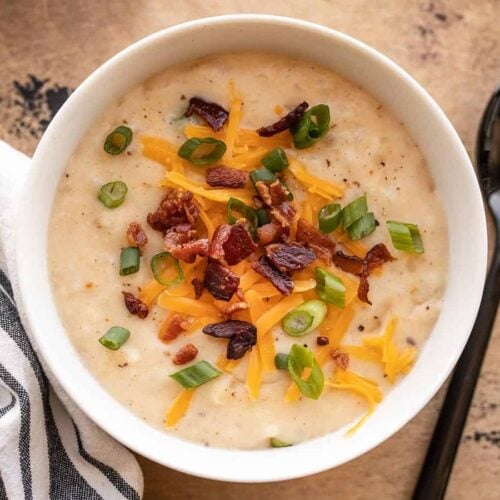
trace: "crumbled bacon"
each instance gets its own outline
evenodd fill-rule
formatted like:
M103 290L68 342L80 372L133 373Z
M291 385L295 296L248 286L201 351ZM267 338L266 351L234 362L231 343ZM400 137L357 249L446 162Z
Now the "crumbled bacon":
M260 136L265 137L270 137L291 128L296 125L306 111L308 107L308 103L304 101L297 106L286 115L276 122L271 125L259 128L257 131Z
M137 316L142 319L146 318L149 312L149 308L146 304L129 292L122 292L124 298L124 302L127 308L130 313Z
M378 267L387 262L390 262L396 260L390 253L387 248L384 244L377 244L368 251L365 258L367 262L369 271L370 271Z
M227 349L227 359L239 359L257 343L257 331L255 326L248 322L237 320L227 320L222 322L207 325L201 330L206 334L218 338L230 339Z
M319 230L314 227L301 217L297 224L297 230L296 237L297 241L303 243L316 253L318 258L322 258L329 262L331 261L331 256L336 246L335 242L325 235L320 233Z
M224 261L229 265L235 265L247 257L258 248L244 222L238 222L232 225L225 224L217 227L209 246L208 255L213 259Z
M180 224L167 230L164 237L165 248L169 251L176 247L187 243L193 240L196 236L196 232L189 223L183 223L185 224Z
M278 180L268 186L269 188L269 194L271 198L272 204L274 206L278 206L282 203L289 201L289 195L286 189L281 182Z
M316 259L315 253L311 250L297 243L281 244L277 243L266 246L266 254L274 266L284 273L298 271L305 268Z
M162 326L159 333L159 337L162 341L167 342L176 339L180 334L188 329L190 325L186 317L179 314L173 314Z
M192 343L188 343L181 348L175 355L173 359L173 363L177 365L182 365L191 361L197 356L198 350Z
M180 189L175 189L171 188L163 199L162 199L158 208L154 213L149 213L147 217L148 224L156 231L164 232L171 228L179 225L188 223L192 225L196 224L196 219L198 215L198 207L194 200L191 192Z
M369 285L368 278L369 274L369 270L367 264L363 263L363 268L359 276L360 281L359 282L357 294L359 299L364 302L372 305L372 302L368 299Z
M216 260L209 258L208 264L205 274L203 285L215 298L220 300L229 301L237 290L239 285L240 278L227 267Z
M279 206L271 208L271 213L274 218L279 222L282 227L289 227L295 216L296 211L292 204L288 202L282 202Z
M148 240L147 236L140 224L136 222L133 222L129 224L127 231L127 239L130 246L136 247L141 249L147 244Z
M333 254L333 261L335 265L344 271L353 274L358 275L362 272L363 268L364 260L354 255L347 255L340 251L338 251Z
M270 281L277 290L283 295L289 295L292 293L294 286L293 280L287 275L275 267L267 256L261 256L258 261L252 263L252 268L258 273Z
M208 252L209 244L207 239L202 238L202 239L195 240L170 249L172 256L178 259L188 263L193 263L196 259L197 256L207 256Z
M241 311L249 309L249 305L246 301L242 300L241 301L235 302L231 304L226 304L218 306L217 307L224 318L229 319L235 314Z
M204 101L203 99L196 97L192 97L189 102L189 104L184 116L188 117L195 113L206 121L215 132L221 129L228 119L229 114L223 107L216 103Z
M330 355L339 369L343 370L347 370L347 369L349 365L349 354L341 351L338 349L334 349L330 354Z
M261 181L257 181L255 184L255 189L256 189L258 193L260 198L264 204L268 206L272 206L272 200L269 187L265 182Z
M236 189L240 188L244 188L248 181L249 175L247 172L224 166L217 166L206 169L206 181L209 186L213 187L232 188Z
M202 295L204 287L203 282L203 281L197 278L193 278L191 282L193 286L195 294L195 299L199 299Z
M286 229L282 225L275 222L270 222L272 223L265 224L257 229L257 234L260 244L263 246L281 241L282 241L283 237L287 235Z

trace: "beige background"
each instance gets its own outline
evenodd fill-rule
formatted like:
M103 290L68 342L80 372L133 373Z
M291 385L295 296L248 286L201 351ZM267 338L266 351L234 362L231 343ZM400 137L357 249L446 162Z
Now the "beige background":
M286 15L306 19L330 26L359 38L391 57L417 79L441 105L457 129L469 152L473 154L476 129L483 108L491 92L500 82L500 0L419 1L403 0L376 1L372 0L287 0L164 0L73 0L69 2L50 0L0 0L0 137L27 153L32 153L53 107L53 98L65 94L66 87L74 88L93 70L116 52L145 35L175 23L203 16L235 12L260 12ZM254 485L236 485L191 478L138 457L144 471L146 499L244 499L263 498L282 499L329 498L362 499L366 498L401 499L410 497L443 396L442 390L420 414L393 438L359 459L336 469L309 478L274 484ZM500 495L500 326L497 321L496 331L489 351L447 495L447 499L499 499ZM42 89L53 90L39 97L28 94L21 101L14 82L26 83L30 73L41 80L49 78Z

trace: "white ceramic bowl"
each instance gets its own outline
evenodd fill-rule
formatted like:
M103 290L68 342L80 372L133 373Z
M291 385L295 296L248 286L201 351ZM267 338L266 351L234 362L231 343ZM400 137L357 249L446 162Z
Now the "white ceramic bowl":
M40 354L71 398L102 428L131 449L159 463L190 474L227 481L258 482L282 480L311 474L339 465L364 453L388 438L415 416L443 384L458 358L469 335L479 304L485 274L487 241L485 219L481 197L473 169L462 143L445 115L423 88L393 62L359 41L327 28L294 19L255 15L236 15L199 20L172 27L141 40L112 58L85 80L64 105L48 128L35 153L32 171L23 196L18 223L17 259L22 302ZM184 441L150 427L113 399L86 369L66 334L55 307L47 267L47 228L53 200L59 180L71 155L88 129L107 108L131 88L168 66L198 57L226 51L270 51L320 63L367 90L404 123L426 158L445 208L449 227L449 274L442 312L413 369L382 402L374 414L354 436L346 438L343 430L289 448L245 451L210 448Z

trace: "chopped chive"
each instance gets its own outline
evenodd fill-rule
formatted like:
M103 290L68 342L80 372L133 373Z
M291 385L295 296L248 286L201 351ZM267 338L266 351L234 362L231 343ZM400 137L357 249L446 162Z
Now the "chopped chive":
M375 230L376 226L374 215L372 212L369 212L364 215L351 224L348 229L349 238L354 241L362 238L370 234Z
M173 379L187 389L193 389L208 382L222 374L223 373L205 361L200 361L192 365L177 372L170 374L169 377Z
M99 191L98 195L98 199L108 208L114 208L118 207L122 204L125 199L128 190L127 186L124 182L120 181L113 181L102 186Z
M357 220L364 216L368 211L366 194L354 200L346 206L344 208L342 211L342 225L343 229L347 229Z
M121 250L120 261L120 275L124 276L138 272L140 267L140 252L139 248L135 247L126 247Z
M250 172L250 178L253 185L256 186L257 182L263 182L266 184L271 184L275 182L278 178L270 170L265 167L261 167L261 168L254 170Z
M117 350L127 341L130 336L130 331L122 327L116 326L112 326L101 338L100 336L99 341L102 345L111 350Z
M280 440L278 438L272 437L270 439L270 446L274 448L277 448L288 447L292 446L292 443L288 443Z
M250 226L250 230L253 236L256 237L256 230L259 225L258 216L253 208L247 205L242 201L236 198L231 197L228 201L227 206L227 215L229 224L235 224L239 219L243 218L247 220ZM235 216L234 212L239 213L242 217Z
M151 260L151 268L156 281L165 286L172 286L184 282L184 273L180 265L179 261L168 252L162 252L153 256ZM170 280L165 278L166 271L173 269L177 274Z
M327 306L322 300L308 300L288 313L283 320L283 329L287 335L299 337L305 335L319 326L323 321L327 312Z
M258 221L258 225L259 227L264 225L270 222L270 219L268 210L264 208L259 208L261 209L256 209L255 212L257 216Z
M274 361L275 367L278 369L287 370L288 368L288 355L284 353L277 353L275 356Z
M393 245L397 249L409 253L424 253L424 247L420 232L417 225L409 223L394 221L388 221L387 224Z
M340 204L329 204L324 206L319 210L318 217L318 223L320 231L324 233L328 233L332 232L337 229L341 221L342 215L342 210Z
M187 140L178 150L178 156L185 159L194 164L199 165L209 165L214 163L220 159L224 154L226 150L226 145L224 142L211 137L207 137L203 138L192 138Z
M288 370L291 377L294 381L303 395L312 399L318 399L322 392L324 385L324 375L313 354L310 350L298 344L294 344L291 348L288 358ZM310 368L311 371L307 379L302 379L302 375L305 368Z
M330 122L330 114L329 107L324 104L319 104L308 110L302 117L292 131L294 146L298 149L304 149L310 147L327 134Z
M122 153L128 146L132 140L133 134L132 130L126 126L119 126L112 132L108 135L105 141L104 146L104 150L109 154L116 155Z
M326 302L333 304L341 308L345 307L345 294L346 288L342 280L325 269L318 267L315 270L315 276L317 284L316 287L316 291L319 297Z
M274 149L265 155L261 160L262 164L269 170L274 173L279 172L285 169L289 164L284 150L280 147Z

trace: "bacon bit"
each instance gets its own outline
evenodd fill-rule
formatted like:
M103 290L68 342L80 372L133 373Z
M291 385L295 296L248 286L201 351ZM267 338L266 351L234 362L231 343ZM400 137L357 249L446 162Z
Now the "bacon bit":
M334 349L330 354L330 355L339 369L343 370L347 370L347 369L349 365L349 354L344 352L342 352L338 349Z
M124 298L124 302L128 310L131 314L136 315L140 318L143 319L147 317L149 312L149 308L146 304L129 292L122 292Z
M188 263L194 263L197 256L202 256L204 257L208 255L208 250L209 246L208 239L199 239L194 241L186 243L177 247L172 248L170 251L173 257Z
M147 236L140 224L136 222L133 222L129 224L127 231L127 239L130 246L136 247L142 249L147 244L148 240Z
M218 300L229 301L239 287L240 278L227 267L216 260L209 258L203 284L206 289Z
M257 234L260 244L263 246L281 241L282 241L285 231L283 227L279 224L273 222L271 223L265 224L257 229Z
M203 333L218 338L230 339L227 348L227 359L239 359L257 343L257 331L255 326L249 322L238 320L227 320L222 322L206 325L202 330Z
M247 172L223 166L217 166L206 169L206 181L208 185L212 187L233 188L237 189L240 188L244 188L248 181L249 175Z
M191 282L193 286L195 294L195 299L199 299L202 295L204 288L203 281L197 278L193 278Z
M287 191L286 190L279 180L277 180L268 186L270 195L272 202L271 204L274 206L278 206L282 203L286 202L289 200Z
M189 117L194 113L206 121L215 132L221 129L228 119L229 114L223 107L216 103L204 101L203 99L196 97L192 97L189 102L189 104L184 116Z
M236 224L230 225L227 224L219 225L216 229L208 249L208 256L213 259L223 261L229 265L235 265L242 261L258 248L253 240L249 231L243 222L237 222Z
M322 346L330 345L329 344L329 338L324 336L318 336L316 339L316 341L317 345Z
M188 223L194 226L199 213L198 208L193 199L193 193L180 189L173 189L172 187L161 201L157 210L153 213L149 213L147 217L148 224L156 231L164 232L171 228Z
M293 127L301 118L305 112L308 107L308 103L304 101L279 120L271 125L262 127L257 130L257 133L262 137L270 137Z
M335 242L325 235L321 234L317 229L304 219L300 218L297 224L297 230L296 239L307 246L314 251L318 258L324 258L329 264L331 261L332 253L335 249L336 245Z
M193 240L196 236L196 232L189 223L183 223L171 228L167 230L164 237L164 241L165 247L167 251L171 251L171 249L189 242Z
M159 333L159 337L161 341L167 342L175 339L183 332L189 329L190 324L186 317L180 314L174 314L164 322L161 327Z
M385 263L395 260L389 252L387 248L384 244L377 244L368 251L364 259L358 257L353 255L347 255L339 251L334 254L333 259L334 264L342 270L359 276L360 280L358 288L358 298L365 303L372 304L368 298L369 286L368 278L371 271Z
M288 202L285 202L276 207L271 208L271 213L274 218L279 222L282 227L288 228L295 217L296 211L292 204Z
M172 361L176 365L182 365L191 361L197 356L198 350L192 343L188 343L181 348L175 355Z
M249 309L249 305L245 300L239 301L232 304L222 305L221 306L217 305L217 307L221 313L223 317L227 319L231 319L232 315L233 315L241 311Z
M291 243L289 244L274 244L266 246L266 254L274 266L284 273L290 272L299 271L305 268L316 259L315 253L311 250L297 243Z
M268 206L272 206L272 200L269 187L266 183L262 181L258 181L255 185L255 188L258 193L260 198L264 204Z
M258 261L252 263L252 268L258 273L270 281L277 290L283 295L289 295L292 293L294 286L293 280L287 275L275 267L267 256L261 256Z
M254 196L253 199L253 204L255 209L260 209L265 207L265 205L261 198L258 196Z

